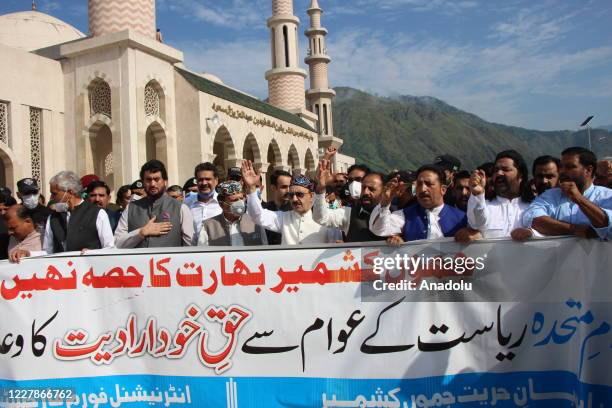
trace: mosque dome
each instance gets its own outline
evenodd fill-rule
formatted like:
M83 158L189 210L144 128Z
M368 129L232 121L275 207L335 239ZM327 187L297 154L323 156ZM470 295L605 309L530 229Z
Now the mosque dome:
M63 43L85 37L84 34L72 26L52 16L38 11L33 10L0 15L0 44L27 51L31 51L50 46Z

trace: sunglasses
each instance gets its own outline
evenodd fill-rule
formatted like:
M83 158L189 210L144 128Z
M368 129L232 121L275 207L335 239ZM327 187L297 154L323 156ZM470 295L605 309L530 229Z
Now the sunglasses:
M295 196L300 199L302 199L305 195L307 193L301 192L289 192L285 194L285 198L286 197L290 199L294 197Z

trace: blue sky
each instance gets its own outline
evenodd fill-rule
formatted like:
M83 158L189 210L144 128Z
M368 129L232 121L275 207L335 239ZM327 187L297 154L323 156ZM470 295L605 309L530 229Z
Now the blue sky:
M382 95L401 94L436 97L490 121L537 129L576 129L585 116L594 115L593 125L612 125L612 0L318 0L324 10L323 25L329 29L328 51L333 60L330 69L331 86L350 86ZM270 66L269 35L265 23L271 12L271 0L157 0L157 19L166 43L184 51L187 66L191 69L213 73L230 85L262 98L266 97L268 88L263 74ZM36 0L40 9L72 24L84 32L88 32L86 0ZM30 0L1 0L0 14L29 8ZM301 32L308 24L307 8L311 0L294 0L295 14L301 19ZM305 56L307 40L301 36L300 52Z

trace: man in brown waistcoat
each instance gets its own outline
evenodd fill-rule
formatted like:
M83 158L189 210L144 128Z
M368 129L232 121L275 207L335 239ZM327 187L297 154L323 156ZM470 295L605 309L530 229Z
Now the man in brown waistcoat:
M146 248L191 246L194 234L193 219L190 211L187 206L165 194L168 178L166 169L163 163L157 160L151 160L142 166L140 175L146 193L146 197L136 201L131 201L123 212L115 233L116 244L118 248Z
M214 217L205 220L197 241L198 246L242 246L267 245L266 233L263 227L254 224L250 216L246 212L246 207L241 183L236 181L227 181L217 185L218 200L222 209L222 213Z

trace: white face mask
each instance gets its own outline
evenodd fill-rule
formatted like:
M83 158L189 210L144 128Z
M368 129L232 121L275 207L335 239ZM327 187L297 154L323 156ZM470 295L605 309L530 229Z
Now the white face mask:
M55 211L60 213L64 213L68 211L69 207L67 202L62 202L61 200L63 200L66 194L66 192L65 192L60 200L60 201L55 204Z
M357 181L353 181L348 185L350 196L354 199L358 199L361 195L362 186L361 182Z
M27 195L22 197L22 200L25 207L29 209L33 209L37 207L38 206L39 194L30 194L32 195Z

